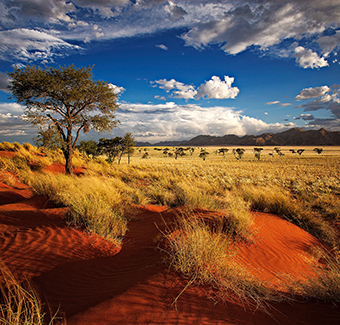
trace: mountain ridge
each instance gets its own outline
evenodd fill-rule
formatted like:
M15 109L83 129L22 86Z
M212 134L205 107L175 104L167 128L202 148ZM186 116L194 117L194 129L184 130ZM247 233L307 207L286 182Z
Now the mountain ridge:
M239 136L232 134L228 134L221 136L203 135L199 135L187 141L165 141L152 144L148 142L137 142L137 146L242 146L299 146L340 146L340 131L332 131L322 128L318 130L305 130L301 128L293 128L279 133L265 133L258 135L251 135Z

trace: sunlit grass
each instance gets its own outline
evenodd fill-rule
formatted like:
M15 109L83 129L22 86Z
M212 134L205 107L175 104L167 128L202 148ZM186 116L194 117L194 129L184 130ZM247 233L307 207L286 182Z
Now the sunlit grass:
M127 229L126 220L124 216L124 212L132 202L130 197L125 192L123 184L117 180L103 179L96 177L87 177L79 178L63 175L42 174L38 175L31 174L26 176L25 180L33 189L39 195L46 195L56 205L69 207L69 211L67 215L67 220L69 224L77 227L84 227L88 232L97 234L107 239L118 241L123 237Z
M177 230L168 232L165 236L166 240L165 245L165 259L174 270L180 273L187 279L188 283L182 292L188 287L192 285L208 285L212 290L212 299L235 300L249 306L266 309L269 302L280 301L285 298L270 285L259 280L245 269L241 264L237 262L237 249L235 245L233 236L228 232L223 231L223 228L206 224L199 216L189 215L185 216L181 216L178 220ZM176 303L179 296L173 301Z
M286 291L290 293L293 296L299 296L305 299L316 299L320 301L329 302L336 304L340 303L340 255L338 251L329 252L319 247L320 248L314 248L314 252L312 252L314 256L314 261L311 262L311 267L314 273L299 279L293 279L288 275L281 276L281 282Z
M188 283L209 284L219 292L222 298L231 295L240 300L264 307L270 299L283 298L265 283L259 283L233 260L236 253L234 239L252 240L252 225L251 210L274 213L297 225L336 249L339 244L339 235L334 225L340 222L340 152L328 154L317 155L310 150L299 156L287 153L281 157L262 154L259 161L247 150L242 160L236 160L230 152L224 156L216 155L212 149L207 149L210 153L205 162L198 157L198 152L175 159L166 157L160 152L149 149L149 159L141 159L143 151L132 157L130 166L123 158L121 164L109 164L104 157L86 158L76 152L74 163L75 167L84 167L84 175L80 177L32 173L32 161L39 165L39 159L47 159L40 165L45 166L50 162L65 163L61 150L46 153L45 157L37 157L34 149L5 143L5 149L18 151L15 160L0 156L0 170L12 172L34 188L37 194L47 195L55 204L69 207L68 220L69 224L115 241L123 237L127 228L126 212L132 204L145 205L149 203L179 208L185 214L179 222L179 231L167 235L170 265L188 279ZM315 260L315 276L306 281L297 281L286 278L290 286L287 290L293 295L330 301L337 301L340 278L339 257L322 257L325 262L322 266ZM222 223L228 226L218 233L194 217L198 210L217 211L226 218Z
M28 280L23 283L20 283L13 274L0 259L0 272L1 276L0 287L0 323L4 325L40 325L47 324L45 314L41 300L36 290ZM49 325L53 324L57 317L52 317L52 320L48 323Z

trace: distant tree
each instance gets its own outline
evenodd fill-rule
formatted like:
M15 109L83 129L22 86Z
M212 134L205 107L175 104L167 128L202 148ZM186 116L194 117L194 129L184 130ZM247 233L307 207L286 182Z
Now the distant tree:
M135 141L133 136L131 132L127 132L121 140L121 147L120 156L118 162L119 165L123 154L127 154L128 156L128 164L130 164L130 158L131 156L134 151Z
M220 148L219 150L218 148L218 153L221 154L222 153L224 157L226 152L227 153L229 150L228 148Z
M63 143L61 139L60 138L59 133L56 127L57 126L54 126L50 127L45 130L43 128L39 128L39 130L37 136L33 139L36 146L39 147L44 147L51 150L61 149L63 145Z
M82 152L86 153L86 155L91 155L94 157L98 155L99 153L97 142L93 140L87 140L89 141L82 140L84 141L80 141L79 145L76 146L79 151Z
M298 149L297 152L301 157L301 154L306 150L304 149Z
M316 153L321 154L323 150L323 148L314 148L313 151L318 152Z
M254 148L255 158L257 158L259 161L261 157L261 153L263 149L263 148Z
M279 156L284 156L284 155L279 147L275 147L274 149Z
M73 171L72 161L73 153L81 131L87 133L91 129L101 132L109 130L117 126L114 113L117 108L117 96L107 82L93 80L92 67L82 68L76 68L72 65L58 68L46 67L43 69L39 67L26 65L25 67L15 66L14 71L8 74L11 79L9 88L17 102L26 106L25 114L27 121L35 125L43 126L47 125L50 127L55 126L63 143L62 149L66 162L65 169L67 174L71 174Z
M175 158L176 160L178 156L183 156L185 155L184 150L184 148L180 147L178 149L177 147L174 153L175 154Z
M203 161L205 161L207 156L209 153L210 152L205 151L201 151L199 155L199 157L203 159Z
M241 148L236 148L238 149L233 149L233 153L235 157L237 160L242 159L243 155L245 151L245 149Z
M103 138L99 139L98 146L98 151L102 154L104 154L108 156L107 161L111 163L115 160L116 157L120 154L122 138L120 137L114 137L116 138L109 139Z

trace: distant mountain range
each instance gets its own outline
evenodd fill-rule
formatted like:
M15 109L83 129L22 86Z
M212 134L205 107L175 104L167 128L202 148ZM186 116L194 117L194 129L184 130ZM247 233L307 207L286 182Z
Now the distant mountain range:
M259 135L246 135L241 137L234 135L226 135L219 137L218 136L202 135L197 136L187 141L168 141L151 144L147 142L137 142L137 146L217 146L334 146L340 146L340 132L336 131L335 132L327 130L323 128L318 130L304 130L300 128L292 128L292 129L279 133L266 133Z

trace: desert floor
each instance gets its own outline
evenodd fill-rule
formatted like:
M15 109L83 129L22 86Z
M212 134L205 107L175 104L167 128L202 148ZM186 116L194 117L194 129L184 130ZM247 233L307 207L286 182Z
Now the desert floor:
M271 303L266 312L234 301L215 301L207 299L206 294L209 289L202 287L189 287L179 297L175 305L173 302L189 281L170 270L163 260L161 251L158 246L161 233L175 219L177 210L156 206L138 206L133 208L129 217L128 231L121 247L94 235L90 236L81 230L68 227L63 219L66 208L52 206L46 198L34 196L30 188L20 183L10 186L0 183L0 256L10 269L21 279L29 278L36 284L43 298L47 301L52 312L58 309L65 319L63 323L68 325L105 324L298 324L340 324L340 308L330 303L297 300L290 303ZM256 232L255 244L240 244L239 257L251 272L267 281L274 281L274 276L278 273L288 273L294 277L298 277L309 268L308 253L313 246L322 245L315 238L296 226L274 215L263 213L254 213ZM61 172L63 168L59 167L55 171Z

